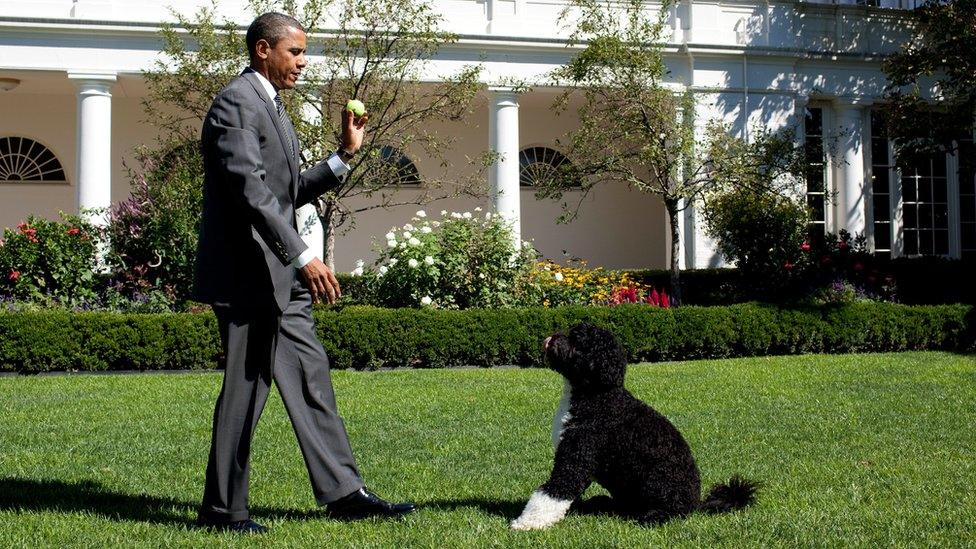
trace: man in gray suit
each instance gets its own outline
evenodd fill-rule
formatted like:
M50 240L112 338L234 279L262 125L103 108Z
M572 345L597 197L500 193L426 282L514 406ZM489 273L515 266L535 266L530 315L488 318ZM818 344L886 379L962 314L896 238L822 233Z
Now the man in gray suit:
M277 91L294 87L305 65L306 37L300 23L286 15L271 12L255 19L246 34L251 66L218 93L204 121L201 140L205 172L203 214L196 267L195 298L214 307L226 361L223 385L215 407L211 447L198 525L241 532L264 532L268 530L250 519L247 506L250 442L273 381L277 385L298 439L318 505L326 505L326 515L341 519L403 515L416 509L414 505L385 502L364 487L336 406L327 355L315 335L311 312L312 303L325 299L332 304L341 294L334 273L303 243L296 228L295 209L339 185L351 159L362 145L366 117L343 111L341 144L337 153L308 170L300 172L298 139Z

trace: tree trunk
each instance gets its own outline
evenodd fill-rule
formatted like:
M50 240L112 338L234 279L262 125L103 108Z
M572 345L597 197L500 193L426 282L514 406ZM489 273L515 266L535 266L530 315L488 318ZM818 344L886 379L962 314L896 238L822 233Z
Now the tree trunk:
M334 254L334 247L335 241L334 236L335 232L334 221L336 216L335 203L330 200L324 201L325 207L320 218L323 226L325 246L324 253L324 262L329 269L335 271Z
M678 200L666 200L665 204L668 215L671 232L670 282L671 284L671 304L677 306L682 304L682 296L680 280L680 264L679 260L681 251L678 204Z

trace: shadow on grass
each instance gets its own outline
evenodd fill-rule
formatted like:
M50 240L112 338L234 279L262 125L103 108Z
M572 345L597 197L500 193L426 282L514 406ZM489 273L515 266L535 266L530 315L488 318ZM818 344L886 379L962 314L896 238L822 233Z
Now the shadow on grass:
M0 510L11 511L38 511L68 513L92 513L114 520L167 524L193 528L199 503L146 494L134 494L112 491L96 481L86 480L73 482L5 477L0 479ZM250 510L256 516L294 520L321 518L321 514L314 510L307 510L255 507Z
M525 505L525 501L506 501L490 499L474 498L469 499L449 500L433 500L421 505L421 509L447 510L448 511L465 508L473 508L478 509L485 513L502 517L508 519L513 519L519 516Z

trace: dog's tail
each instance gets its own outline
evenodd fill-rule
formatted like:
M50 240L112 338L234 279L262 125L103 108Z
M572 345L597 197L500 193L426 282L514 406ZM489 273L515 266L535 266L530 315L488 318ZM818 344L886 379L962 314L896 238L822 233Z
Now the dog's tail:
M759 487L759 483L748 480L734 474L727 483L720 483L713 486L699 506L699 510L709 513L723 513L741 509L755 502L755 497Z

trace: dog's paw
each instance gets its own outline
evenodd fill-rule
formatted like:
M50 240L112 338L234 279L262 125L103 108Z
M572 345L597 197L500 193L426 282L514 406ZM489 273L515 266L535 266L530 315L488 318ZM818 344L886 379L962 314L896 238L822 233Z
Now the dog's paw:
M548 528L550 524L539 523L521 518L514 520L510 523L510 527L512 530L523 531L540 530Z

